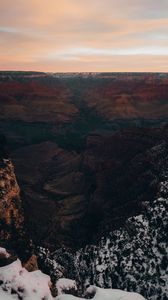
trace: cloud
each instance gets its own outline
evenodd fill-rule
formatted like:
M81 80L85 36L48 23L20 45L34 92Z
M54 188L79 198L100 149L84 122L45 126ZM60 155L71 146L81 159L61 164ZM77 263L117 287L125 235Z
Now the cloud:
M17 0L13 1L9 0L1 0L0 7L0 69L28 69L60 71L86 71L86 68L91 71L104 70L114 71L123 70L156 70L161 71L166 70L168 59L168 42L167 38L168 34L168 0L127 0L87 0L83 1L75 0ZM142 62L138 64L133 56L142 57Z

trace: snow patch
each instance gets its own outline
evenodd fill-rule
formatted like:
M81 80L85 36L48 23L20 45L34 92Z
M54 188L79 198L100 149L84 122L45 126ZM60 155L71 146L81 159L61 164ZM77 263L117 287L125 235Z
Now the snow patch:
M59 295L64 294L65 291L73 290L77 291L77 286L75 280L73 280L65 278L61 278L57 281L56 286L58 294Z
M49 276L44 274L40 271L29 272L24 268L22 266L20 260L16 260L16 261L9 265L2 267L0 267L0 280L1 284L0 289L0 299L18 299L22 298L25 300L39 300L43 299L47 300L51 300L53 299L49 288L50 277Z
M94 294L94 297L91 299L98 300L122 300L145 300L145 298L139 294L137 293L132 293L120 290L114 289L104 289L94 286L90 286L87 290L87 294ZM70 295L63 295L56 297L56 300L72 300L87 299L85 298L81 298Z

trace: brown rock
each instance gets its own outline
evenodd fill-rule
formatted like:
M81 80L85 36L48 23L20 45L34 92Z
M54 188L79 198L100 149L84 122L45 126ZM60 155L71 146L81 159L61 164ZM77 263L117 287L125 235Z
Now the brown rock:
M36 255L32 255L28 261L23 265L26 270L30 272L38 270L37 256Z
M0 236L2 240L11 239L9 238L13 235L14 231L20 231L23 225L23 214L21 206L20 191L15 175L13 165L10 159L6 158L5 159L1 158L0 177L0 232Z

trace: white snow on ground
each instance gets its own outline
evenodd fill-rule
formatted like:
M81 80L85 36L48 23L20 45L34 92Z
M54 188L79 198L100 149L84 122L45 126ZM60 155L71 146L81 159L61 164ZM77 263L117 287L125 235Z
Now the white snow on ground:
M6 266L0 268L0 300L14 300L18 299L29 300L65 300L86 299L84 298L80 298L70 295L66 294L62 294L65 289L67 291L71 289L77 290L76 281L64 278L58 280L56 287L57 287L59 296L55 298L52 297L49 286L50 281L50 277L44 274L40 271L29 272L24 268L23 268L19 259L10 264ZM93 299L96 300L120 300L122 297L122 300L141 300L145 299L140 295L135 293L130 293L123 291L119 290L107 289L103 289L93 286L88 288L86 293L91 295L94 294Z
M71 289L76 291L77 290L77 286L75 280L73 280L65 278L61 278L57 281L56 286L58 294L59 295L64 294L65 289L67 291L71 290Z
M18 300L18 296L17 295L13 295L9 294L8 293L3 291L3 290L0 289L0 300Z
M12 264L2 267L0 267L0 282L2 282L1 286L0 287L0 300L13 299L18 299L18 296L23 297L24 300L39 300L43 299L47 300L51 300L53 299L49 288L50 277L49 276L44 274L40 271L29 272L24 268L22 266L20 260L15 260ZM6 298L4 298L4 295L6 295Z
M93 298L91 299L98 300L137 300L144 300L146 299L142 296L136 293L125 292L125 291L114 289L104 289L93 286L92 286L87 289L87 294L91 294L93 293L95 294ZM77 300L82 299L84 300L84 298L81 298L70 295L62 295L57 297L56 296L56 300Z

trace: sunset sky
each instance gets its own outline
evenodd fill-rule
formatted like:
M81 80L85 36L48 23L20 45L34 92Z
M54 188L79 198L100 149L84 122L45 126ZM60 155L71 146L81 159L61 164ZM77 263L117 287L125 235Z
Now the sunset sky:
M0 0L0 70L29 70L61 72L104 71L159 71L168 72L168 0Z

